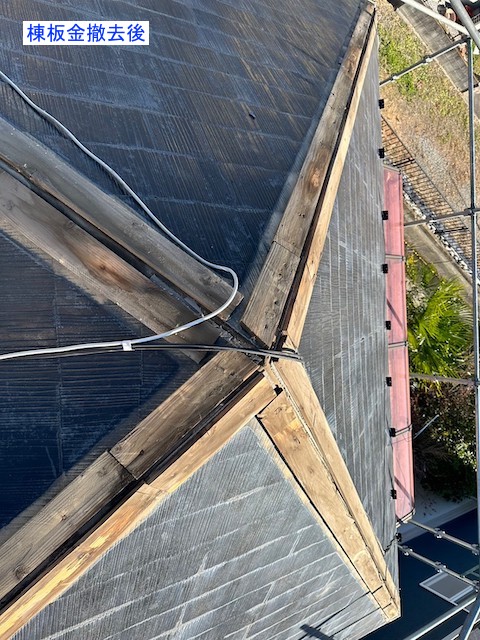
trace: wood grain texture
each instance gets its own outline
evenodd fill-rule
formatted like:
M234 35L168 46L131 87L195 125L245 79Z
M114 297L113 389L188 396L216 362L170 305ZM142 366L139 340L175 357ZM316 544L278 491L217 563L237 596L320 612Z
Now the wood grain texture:
M282 360L272 364L272 371L285 391L292 405L308 430L311 438L320 454L328 471L349 511L353 516L363 539L381 575L385 577L388 590L392 598L398 598L397 590L387 567L383 551L373 529L329 425L303 364L291 361Z
M224 414L217 418L212 427L198 440L175 462L164 472L151 482L151 486L165 493L172 493L189 477L204 464L246 424L276 398L276 394L271 384L262 374L257 374L235 400L234 408L228 408Z
M300 259L289 250L276 242L273 242L266 263L262 269L249 302L246 312L240 323L248 330L251 330L251 317L254 312L257 321L255 334L265 345L269 347L267 336L271 336L276 332L285 302L289 296L290 287L295 275Z
M146 277L53 207L5 172L0 172L0 225L2 219L8 220L13 226L39 248L81 278L87 289L112 301L157 334L198 318L188 307L159 288ZM219 329L206 323L170 338L173 342L213 344L219 335ZM190 356L198 362L203 358L203 354L189 352Z
M35 516L0 547L0 565L2 569L0 576L0 598L2 598L48 558L85 524L107 503L135 479L106 451L90 466L55 497Z
M219 406L249 377L258 369L258 365L246 356L238 352L222 352L215 356L193 375L189 380L148 416L128 435L112 449L111 454L136 477L140 477L173 448L197 425Z
M223 413L214 421L209 429L177 460L149 484L144 483L94 531L74 549L52 567L22 595L5 609L0 616L0 640L7 640L35 615L64 592L77 580L103 555L115 544L136 528L159 504L168 495L173 492L215 454L240 429L255 415L266 407L276 396L271 384L263 375L259 374L251 380Z
M330 168L328 179L328 186L322 193L318 202L311 231L300 268L299 282L296 288L292 292L282 324L282 331L289 339L293 348L298 349L302 335L309 306L313 291L317 273L322 255L335 202L347 155L371 55L375 41L376 31L372 28L369 34L357 72L354 89L349 101L340 139L337 147L333 164Z
M260 421L298 482L303 489L337 542L349 559L358 575L358 579L364 584L367 591L374 597L380 608L397 603L398 595L396 589L390 590L391 577L386 568L378 566L370 548L365 541L356 519L356 513L352 513L330 472L328 467L309 430L300 418L284 391L258 416Z
M119 200L107 194L47 148L30 136L21 132L0 117L0 158L16 169L33 183L69 207L151 268L180 291L189 296L209 312L217 308L231 295L232 287L215 272L196 260L143 220ZM239 293L230 307L220 315L225 320L243 298Z
M319 227L319 233L326 234L329 222L328 207L323 214L317 209L322 194L328 195L328 202L335 199L338 184L334 182L341 173L359 101L353 99L357 90L356 85L359 80L358 97L364 82L358 70L367 66L369 53L368 43L372 33L374 10L370 4L361 14L349 44L348 49L308 151L260 276L242 319L242 324L265 345L271 346L283 331L279 326L295 280L301 281L301 275L296 275L300 260L304 259L307 240L312 233L312 223ZM281 246L290 253L285 255L285 260L289 260L291 264L279 263L277 245ZM307 272L304 287L313 288L311 281L317 271L314 267L311 274ZM330 179L336 162L337 154L340 165L334 174L334 180L330 185ZM283 278L283 287L279 290L277 281Z
M114 544L121 538L127 535L144 519L157 504L158 493L146 485L139 489L123 504L99 527L74 549L62 559L22 595L5 609L0 616L0 640L7 640L43 608L62 594L102 556Z
M344 130L347 118L355 120L356 112L350 113L352 97L355 93L361 94L363 80L357 90L358 71L361 66L368 66L368 59L365 55L365 47L371 32L374 10L369 4L361 14L351 38L348 48L309 149L298 179L279 226L275 239L285 246L291 247L293 252L301 256L317 206L319 197L323 191L330 190L330 184L324 184L331 171L331 161L335 159L338 149L342 145L345 134ZM349 135L346 142L348 149Z
M392 621L398 618L399 616L399 606L393 603L391 603L383 609L383 613L385 617L388 621Z

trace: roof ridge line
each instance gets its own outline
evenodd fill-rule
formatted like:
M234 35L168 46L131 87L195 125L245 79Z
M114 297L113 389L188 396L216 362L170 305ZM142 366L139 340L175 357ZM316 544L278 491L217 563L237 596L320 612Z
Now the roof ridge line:
M260 343L268 346L287 340L288 347L298 348L320 260L339 183L355 120L361 93L376 33L374 8L368 5L361 13L354 30L335 82L309 146L303 164L293 188L257 283L241 320L242 326L257 338Z
M228 299L233 289L227 282L211 269L200 263L136 214L134 210L116 197L108 194L28 133L23 133L0 116L0 158L21 175L43 191L58 200L157 273L173 287L197 302L200 306L208 311L214 311ZM219 315L225 321L243 297L238 293L230 307Z

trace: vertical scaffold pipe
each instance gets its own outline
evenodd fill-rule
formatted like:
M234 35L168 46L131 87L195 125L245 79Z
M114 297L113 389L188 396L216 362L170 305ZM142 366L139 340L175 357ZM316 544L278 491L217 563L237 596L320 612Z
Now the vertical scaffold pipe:
M477 239L478 233L477 220L478 214L476 210L476 178L475 167L476 163L475 134L474 91L473 58L473 44L471 41L468 45L469 99L469 128L470 148L471 212L472 256L473 310L473 330L474 364L475 415L476 437L477 486L477 501L480 497L480 378L480 355L479 332L479 307L478 284L478 248ZM480 509L477 509L477 519L478 539L480 543Z
M477 502L480 497L480 395L480 356L479 333L479 307L478 284L477 214L476 207L476 174L475 170L476 162L475 136L474 87L473 56L473 44L471 40L468 44L468 100L469 122L470 172L470 194L472 253L473 323L474 371L475 408L476 445L477 479ZM476 45L480 50L480 35L463 5L461 0L451 0L451 5ZM480 543L480 509L477 507L477 520L478 540Z
M480 611L480 595L477 595L477 598L473 604L462 627L458 640L468 640L476 622Z

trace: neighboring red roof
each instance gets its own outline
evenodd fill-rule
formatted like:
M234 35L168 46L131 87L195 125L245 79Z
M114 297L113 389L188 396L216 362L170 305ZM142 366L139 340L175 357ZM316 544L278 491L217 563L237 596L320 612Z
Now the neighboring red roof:
M388 333L389 351L389 375L393 381L390 388L391 424L397 435L392 437L394 482L396 493L396 514L399 519L404 519L412 513L414 505L413 461L410 404L408 351L407 340L406 289L404 255L404 226L402 179L400 173L390 168L385 168L384 179L385 209L389 214L384 226L386 261L388 265L386 288L387 302L387 321L391 321L391 328Z

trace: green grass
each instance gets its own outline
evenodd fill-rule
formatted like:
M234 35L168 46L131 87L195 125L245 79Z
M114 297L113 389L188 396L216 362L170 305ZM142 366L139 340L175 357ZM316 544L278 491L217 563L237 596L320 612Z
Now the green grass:
M473 63L474 73L478 76L480 76L480 55L474 55L473 58Z
M394 83L398 93L409 102L415 103L415 109L420 112L433 123L439 124L435 128L436 135L445 143L458 136L466 142L468 129L468 114L465 102L435 62L431 63L405 75ZM403 70L423 58L427 52L423 44L403 21L384 2L378 1L379 17L378 28L380 44L379 51L381 69L385 77ZM479 57L475 55L475 62L480 67Z
M380 47L379 52L381 65L388 75L400 72L417 61L425 54L419 42L411 33L408 29L389 28L389 25L380 24L379 25ZM407 98L412 99L418 95L419 86L424 83L428 75L425 68L421 67L420 68L404 76L396 81L399 91ZM403 30L403 34L398 32Z

